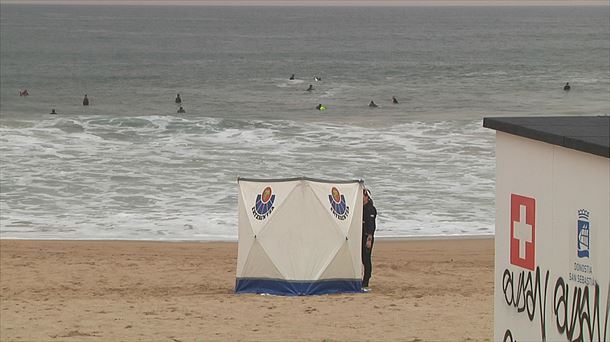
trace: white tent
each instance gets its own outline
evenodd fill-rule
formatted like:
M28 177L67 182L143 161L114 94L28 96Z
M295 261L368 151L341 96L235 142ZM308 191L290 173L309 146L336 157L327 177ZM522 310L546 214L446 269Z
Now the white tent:
M260 180L239 178L238 254L235 292L240 293L266 293L280 295L305 295L350 292L361 292L361 238L362 216L362 181L330 181L301 178L274 180Z

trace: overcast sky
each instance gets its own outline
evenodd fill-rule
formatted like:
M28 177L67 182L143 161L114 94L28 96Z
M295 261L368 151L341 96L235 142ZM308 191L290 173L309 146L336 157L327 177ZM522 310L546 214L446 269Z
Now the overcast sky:
M571 5L609 5L609 0L381 0L377 1L351 0L111 0L110 0L0 0L0 4L88 4L97 5L101 4L124 5L230 5L234 6L245 5L270 5L287 6L291 5L296 6L310 5L317 6L338 6L342 5L355 6L397 6L414 5L418 6L475 5L562 5L570 6Z

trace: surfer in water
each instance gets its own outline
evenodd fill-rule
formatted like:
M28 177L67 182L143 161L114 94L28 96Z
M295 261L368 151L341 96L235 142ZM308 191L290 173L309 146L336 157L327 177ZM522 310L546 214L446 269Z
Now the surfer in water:
M369 107L374 108L378 107L378 106L372 99L369 104Z
M19 91L19 96L28 96L29 94L27 89L24 89Z
M564 85L563 90L566 91L570 91L571 87L569 84L569 82L568 82Z
M84 95L83 103L82 101L83 106L89 106L89 100L87 96L87 94Z
M313 91L314 89L312 84L310 84L308 89L305 90L307 91Z
M292 74L289 79L290 80L294 80L295 78L295 74Z
M316 82L321 81L321 78L316 76L314 76L314 79Z
M50 113L48 114L54 115L58 114L57 113L55 109L52 109Z
M326 107L324 105L320 104L319 103L316 107L317 110L322 111L326 109Z
M392 99L392 103L394 104L398 104L399 103L395 96L393 96Z
M181 106L180 107L177 111L177 113L184 113L186 112L184 108Z
M177 94L176 98L175 99L175 103L177 104L181 104L182 102L180 95L181 94Z

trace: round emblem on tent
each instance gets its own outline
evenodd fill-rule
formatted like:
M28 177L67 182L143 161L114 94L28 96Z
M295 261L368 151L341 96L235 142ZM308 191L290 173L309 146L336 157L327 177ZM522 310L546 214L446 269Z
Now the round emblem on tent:
M331 192L328 196L331 207L330 208L331 211L336 218L340 220L345 220L349 214L349 206L347 206L345 198L336 187L332 187Z
M341 195L339 191L336 187L333 187L331 190L332 197L335 203L340 203L341 199Z
M263 220L269 216L274 209L273 204L274 204L275 196L273 193L272 188L268 186L259 194L257 194L254 207L252 207L252 213L255 218L259 220Z
M272 191L271 187L267 187L263 190L261 199L263 203L267 203L271 197L272 195Z

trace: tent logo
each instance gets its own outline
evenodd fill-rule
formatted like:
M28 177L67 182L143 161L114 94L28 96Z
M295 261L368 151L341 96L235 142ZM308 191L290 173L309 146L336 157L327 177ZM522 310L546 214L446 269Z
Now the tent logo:
M577 233L577 254L579 258L589 258L590 248L589 239L590 229L590 223L589 219L590 211L583 209L578 210Z
M329 197L329 201L331 205L331 211L337 219L341 220L345 220L349 214L349 208L346 204L346 201L344 195L342 195L336 187L332 187L331 192L328 197Z
M269 216L274 209L273 204L274 204L275 196L272 192L271 187L266 187L261 194L257 194L256 200L255 202L255 206L251 209L254 217L259 220L263 220Z

